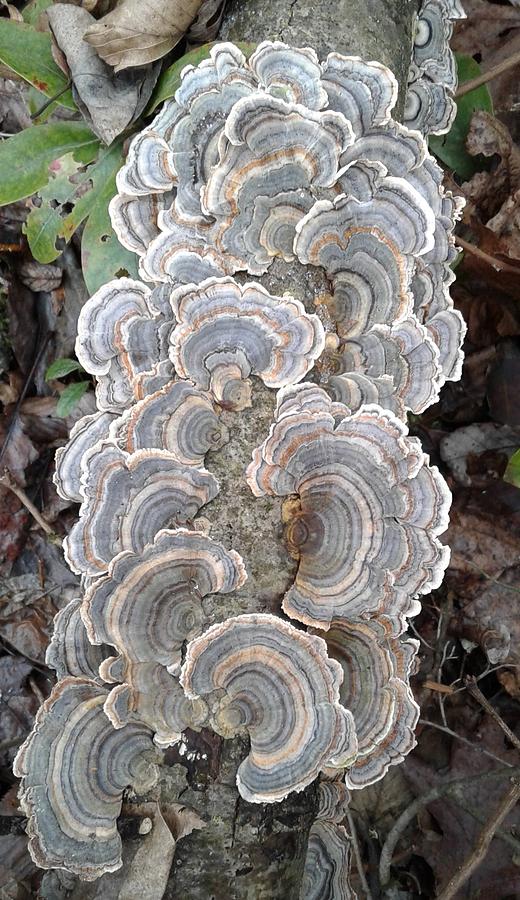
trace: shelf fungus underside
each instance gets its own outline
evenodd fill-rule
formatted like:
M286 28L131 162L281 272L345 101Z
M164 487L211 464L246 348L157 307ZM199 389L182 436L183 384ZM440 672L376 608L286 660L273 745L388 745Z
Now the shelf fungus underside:
M449 295L461 203L446 190L421 132L443 127L451 116L455 72L447 44L453 19L460 13L456 0L426 0L417 29L407 112L414 129L393 120L397 81L383 64L332 53L320 63L314 51L265 41L247 58L234 44L215 44L200 65L184 67L176 94L131 144L109 210L120 242L139 256L139 279L119 278L101 287L81 309L76 348L80 364L95 377L97 412L78 421L56 459L55 483L62 499L80 504L78 518L64 542L66 560L82 581L83 594L59 612L47 658L59 680L16 759L33 858L42 867L61 867L90 880L121 865L121 845L116 822L125 788L144 789L153 782L158 749L179 743L186 729L209 728L224 738L247 737L251 745L235 779L241 796L254 803L276 803L321 776L322 795L309 846L306 898L350 896L347 880L350 846L343 820L349 792L377 781L413 748L418 711L409 685L418 645L404 634L420 607L419 596L440 585L450 554L439 538L447 528L450 497L445 481L407 428L406 417L434 404L445 381L460 378L464 324ZM265 575L273 570L273 539L288 574L269 598Z

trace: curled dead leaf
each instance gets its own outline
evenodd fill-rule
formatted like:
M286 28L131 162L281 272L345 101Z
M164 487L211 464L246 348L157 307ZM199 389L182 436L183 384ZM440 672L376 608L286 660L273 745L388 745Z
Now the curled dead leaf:
M201 5L201 0L121 0L115 9L89 28L83 39L95 48L99 56L107 63L113 66L116 72L130 67L141 66L161 58L179 42L196 16Z

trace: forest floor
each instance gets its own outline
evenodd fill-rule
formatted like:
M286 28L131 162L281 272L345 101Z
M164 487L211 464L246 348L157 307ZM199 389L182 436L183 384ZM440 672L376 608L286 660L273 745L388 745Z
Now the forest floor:
M520 775L520 489L503 478L509 460L520 445L520 69L519 64L488 83L494 113L479 111L470 132L470 146L486 155L477 159L475 174L465 180L448 168L448 185L467 198L466 212L458 230L464 248L452 293L468 324L462 381L444 387L439 403L410 425L453 490L451 525L443 539L451 546L452 560L442 587L423 600L423 611L413 623L412 634L420 640L420 667L412 682L421 710L416 749L380 783L355 794L351 810L372 897L432 898L458 867L469 867L476 854L479 864L452 897L509 900L520 896L520 808L514 808L499 822L516 786L510 779ZM33 260L22 230L31 201L20 201L0 209L0 442L2 448L0 487L0 897L16 900L37 896L40 876L28 855L11 766L16 749L30 730L35 711L53 686L53 674L44 661L54 615L79 589L63 559L59 538L68 532L77 511L59 498L52 483L53 457L75 419L94 410L93 392L88 390L65 419L57 413L57 403L66 383L77 383L77 374L64 383L44 380L52 361L72 357L77 314L87 296L76 237L52 265ZM453 49L477 60L484 72L520 52L520 5L486 0L464 0L468 18L455 29ZM4 136L26 128L31 119L20 82L0 78L0 130ZM398 877L400 888L381 895L379 873L381 850ZM359 879L354 869L353 886L359 889Z

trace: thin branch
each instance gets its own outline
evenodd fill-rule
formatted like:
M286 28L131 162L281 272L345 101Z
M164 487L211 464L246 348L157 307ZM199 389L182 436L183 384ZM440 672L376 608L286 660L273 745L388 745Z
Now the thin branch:
M362 888L366 896L367 900L372 900L372 895L366 878L360 850L356 827L354 821L351 810L347 808L346 815L349 827L350 835L352 842L353 850L359 877Z
M449 728L449 727L432 722L421 718L418 723L433 728L447 734L453 738L465 744L477 752L487 756L502 765L508 766L512 768L512 764L504 760L482 747L473 743L468 739Z
M60 98L64 94L69 90L72 84L72 80L70 78L63 88L49 98L30 116L31 120L38 118L49 106Z
M481 260L498 272L506 272L518 277L519 272L519 268L509 264L502 260L485 252L476 246L457 235L456 242L462 249Z
M495 836L509 846L513 850L516 855L520 855L520 841L516 837L500 828L495 831ZM476 821L481 825L486 825L486 818L477 812L468 804L464 802L463 798L459 797L458 801L460 808L471 816ZM395 864L395 856L393 861Z
M462 788L473 785L485 780L490 781L499 780L505 778L520 778L520 768L507 768L493 770L440 784L431 789L425 794L415 799L401 814L390 831L382 848L379 867L380 882L383 887L387 885L390 880L390 870L396 846L406 828L423 808L435 801L455 793Z
M520 751L520 740L504 721L497 711L487 699L478 686L475 679L468 677L466 680L467 689L470 694L485 710L494 720L499 726L517 750Z
M5 454L9 443L11 439L19 412L33 379L36 370L45 352L51 336L50 330L46 335L34 359L30 370L26 378L21 392L18 398L7 429L2 447L0 449L0 463Z
M45 518L41 514L22 488L16 483L8 469L6 468L3 475L0 478L0 485L10 490L21 502L44 532L56 542L61 544L61 541Z
M495 78L517 65L520 65L520 50L480 75L461 84L456 92L455 97L458 98L463 96Z
M519 779L513 779L509 789L496 809L487 822L479 836L475 847L470 855L450 879L446 886L438 896L436 900L451 900L471 876L484 859L497 830L501 824L514 807L520 798L520 783Z

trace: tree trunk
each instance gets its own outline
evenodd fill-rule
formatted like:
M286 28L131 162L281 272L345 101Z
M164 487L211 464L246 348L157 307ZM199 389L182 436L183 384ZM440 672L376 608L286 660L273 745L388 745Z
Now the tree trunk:
M298 900L310 825L315 817L316 795L315 785L274 805L249 804L240 798L235 784L236 770L248 751L244 738L225 741L208 732L187 737L191 761L171 750L168 759L188 767L188 786L179 799L196 810L208 825L179 842L165 898L193 900ZM204 511L211 523L211 535L243 556L249 579L238 593L219 598L210 614L210 624L236 614L252 612L280 612L283 595L294 579L295 563L284 548L281 521L281 500L271 497L254 499L242 475L251 458L251 452L268 434L276 396L255 379L252 410L228 414L231 442L210 458L209 467L222 485L218 497ZM281 39L295 46L313 46L321 58L333 50L383 62L395 72L401 86L397 118L402 110L412 43L413 17L417 10L418 0L321 0L313 5L307 0L230 0L219 37L231 40ZM321 288L319 271L275 260L266 276L258 279L275 295L288 291L302 299L310 312Z

